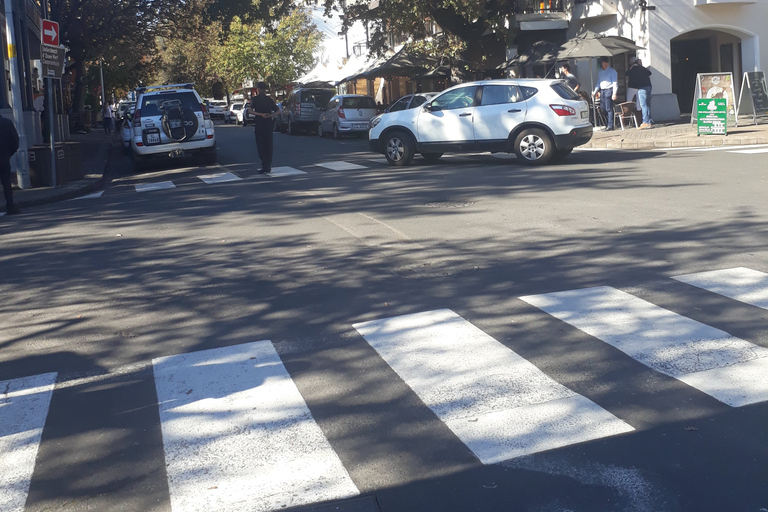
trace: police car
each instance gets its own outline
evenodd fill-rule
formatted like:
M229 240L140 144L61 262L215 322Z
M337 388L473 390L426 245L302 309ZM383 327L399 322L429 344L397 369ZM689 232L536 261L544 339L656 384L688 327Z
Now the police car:
M136 88L137 98L136 107L132 122L132 131L130 145L135 171L143 170L148 159L158 157L168 157L172 158L191 155L202 165L214 165L217 159L216 140L213 122L207 108L194 88L192 83L144 87Z

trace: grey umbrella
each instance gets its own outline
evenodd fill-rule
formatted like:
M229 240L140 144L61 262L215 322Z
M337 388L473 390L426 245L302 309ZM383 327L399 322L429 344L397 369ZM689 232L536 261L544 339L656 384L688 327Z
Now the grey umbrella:
M539 63L548 64L555 62L558 58L558 54L561 47L559 44L548 41L536 41L529 50L518 54L497 67L497 69L507 69L515 65L522 66L529 64Z

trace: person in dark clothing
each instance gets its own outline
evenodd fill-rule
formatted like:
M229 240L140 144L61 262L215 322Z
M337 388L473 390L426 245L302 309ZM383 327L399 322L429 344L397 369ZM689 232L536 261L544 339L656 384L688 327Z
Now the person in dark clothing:
M19 136L14 124L11 120L0 115L0 138L3 142L0 152L0 180L4 193L6 204L6 216L20 212L14 205L13 198L13 192L11 184L11 171L10 158L17 152L19 145Z
M636 91L637 99L642 115L642 124L637 128L642 129L647 129L652 127L653 122L651 118L649 101L651 94L652 88L650 79L651 71L642 66L642 62L634 56L630 60L630 67L625 74L628 79L628 90L632 89ZM631 100L631 96L626 99Z
M570 87L575 91L578 92L580 85L578 80L571 72L569 64L565 63L560 66L560 73L561 77L565 80L566 84Z
M263 174L267 174L271 172L272 159L273 153L273 125L272 120L276 115L278 109L274 101L266 95L266 84L263 82L258 82L256 87L257 91L257 95L251 98L249 105L249 111L254 117L254 123L255 139L258 153L261 161L262 167L258 172Z

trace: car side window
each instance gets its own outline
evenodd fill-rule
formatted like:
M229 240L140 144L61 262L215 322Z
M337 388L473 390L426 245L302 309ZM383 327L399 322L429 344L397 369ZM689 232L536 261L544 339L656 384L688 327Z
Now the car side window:
M406 108L407 103L410 98L406 97L397 101L390 107L389 111L391 112L395 112L403 110L407 109Z
M522 100L522 96L516 85L488 85L483 87L481 106L514 103Z
M411 104L411 108L415 108L419 106L420 106L426 102L426 98L422 96L415 96L412 101Z
M523 96L525 100L529 99L535 95L538 91L538 89L531 87L525 86L521 86L520 88L522 92Z
M474 99L476 88L476 86L468 86L449 91L439 96L432 101L432 104L439 107L444 110L458 109L472 106L474 103Z

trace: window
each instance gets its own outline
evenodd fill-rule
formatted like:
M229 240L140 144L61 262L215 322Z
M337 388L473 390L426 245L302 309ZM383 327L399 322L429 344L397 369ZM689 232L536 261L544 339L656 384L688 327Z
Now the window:
M199 112L201 111L201 106L193 92L172 92L170 93L161 93L143 97L141 108L142 117L157 116L162 115L161 108L162 104L169 101L179 101L183 109Z
M439 107L444 110L456 109L469 107L474 105L474 99L476 88L475 86L469 86L449 91L439 96L432 101L432 104Z
M302 91L301 96L301 103L313 103L315 106L320 107L326 105L330 99L333 95L333 91L325 90L319 90L311 89Z
M523 96L525 100L529 99L535 95L538 91L536 88L532 87L525 86L521 86L520 88L523 94Z
M372 97L345 97L343 100L343 108L362 109L375 109L376 105Z
M521 95L516 85L492 85L488 86L484 86L482 97L481 106L489 105L493 105L517 102L521 100Z
M415 96L412 101L410 107L411 108L415 108L422 105L423 104L427 101L427 98L423 96Z
M408 101L411 97L404 97L395 102L389 109L390 112L395 112L405 110L407 106Z
M551 86L554 91L563 99L576 100L580 100L581 96L565 84L563 83L553 83Z

